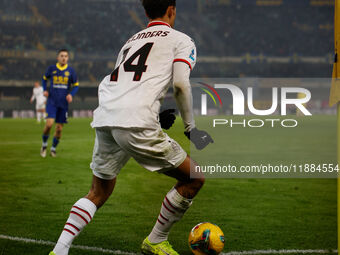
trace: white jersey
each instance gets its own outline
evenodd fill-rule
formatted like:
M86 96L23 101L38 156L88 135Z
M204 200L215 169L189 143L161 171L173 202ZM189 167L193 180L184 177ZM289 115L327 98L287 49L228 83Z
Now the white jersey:
M39 87L34 87L33 90L33 94L31 98L32 102L34 100L36 100L36 107L37 109L44 108L46 100L46 98L43 94L43 89L40 85Z
M148 24L148 27L130 38L123 47L118 56L116 66L114 71L103 79L99 86L98 92L99 98L99 106L94 112L94 118L92 123L92 127L101 127L105 126L130 128L131 127L138 127L152 129L159 127L158 116L162 99L163 99L172 81L173 69L173 63L181 61L187 64L190 69L194 68L196 61L196 48L192 39L188 36L171 28L167 23L155 21Z

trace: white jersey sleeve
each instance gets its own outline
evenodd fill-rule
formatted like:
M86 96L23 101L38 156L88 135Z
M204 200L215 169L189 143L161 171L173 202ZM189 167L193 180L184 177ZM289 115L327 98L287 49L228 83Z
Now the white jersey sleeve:
M177 46L174 62L183 62L189 65L190 70L194 70L193 69L196 63L197 53L196 47L194 42L190 37L186 36L185 37L183 40L180 40Z
M190 75L190 71L188 67L185 63L181 62L175 62L174 65L173 76L174 96L176 100L176 103L180 111L184 126L186 132L190 132L195 126L194 116L193 111L193 101L190 81L189 79Z

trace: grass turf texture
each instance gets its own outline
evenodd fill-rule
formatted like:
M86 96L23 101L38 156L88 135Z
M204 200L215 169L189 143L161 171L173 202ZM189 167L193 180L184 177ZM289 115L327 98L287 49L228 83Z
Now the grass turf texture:
M226 241L224 252L262 249L335 249L337 237L336 206L336 179L209 179L180 223L174 225L169 240L180 254L190 254L187 243L188 234L192 227L201 221L208 221L218 224L224 232ZM69 211L74 202L88 192L92 175L89 165L91 160L94 137L94 131L89 127L90 119L71 119L64 129L63 137L58 148L58 157L42 159L39 154L42 126L37 125L34 120L15 120L5 119L0 121L0 234L43 240L56 241L68 216ZM162 175L142 169L134 160L130 160L123 169L117 180L116 188L108 201L96 214L93 220L76 240L74 244L100 247L108 249L138 252L142 241L152 228L160 209L161 202L165 194L174 185L174 180ZM335 132L336 116L314 116L310 119L301 119L300 123L304 128L288 134L294 141L294 136L304 135L306 144L293 145L302 147L297 150L301 158L310 156L309 146L312 141L320 144L320 151L325 162L334 162L336 145ZM229 136L229 146L225 146L226 154L231 153L234 160L252 160L248 157L259 157L252 146L244 146L251 138L246 135L254 130L234 128L225 130L234 134ZM52 247L5 240L0 240L0 254L48 254ZM187 151L190 145L183 134L182 125L178 119L175 126L167 133L177 140ZM256 129L256 139L264 140L271 128ZM102 254L102 253L71 249L70 254ZM283 134L276 137L276 143L288 144L287 137ZM266 156L275 160L279 152L274 150ZM316 129L325 136L315 136ZM242 143L242 150L237 149ZM262 151L260 142L258 150Z

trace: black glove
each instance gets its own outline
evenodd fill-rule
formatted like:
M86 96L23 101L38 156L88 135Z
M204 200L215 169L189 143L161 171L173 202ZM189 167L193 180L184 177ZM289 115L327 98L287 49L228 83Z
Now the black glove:
M213 139L211 137L207 132L202 130L198 130L197 128L193 128L190 132L184 132L184 133L187 137L195 146L198 150L201 150L205 148L209 143L214 143Z
M169 109L164 111L159 114L159 120L161 127L162 128L167 130L173 125L176 118L175 111L175 109Z

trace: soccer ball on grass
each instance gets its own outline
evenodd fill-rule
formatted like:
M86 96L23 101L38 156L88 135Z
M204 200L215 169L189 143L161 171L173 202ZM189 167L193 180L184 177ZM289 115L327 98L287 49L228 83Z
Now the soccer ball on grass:
M205 223L200 223L195 226L191 231L189 235L189 246L192 252L196 255L216 255L220 253L223 249L225 240L224 239L224 235L221 229L217 225L207 222L203 222Z

